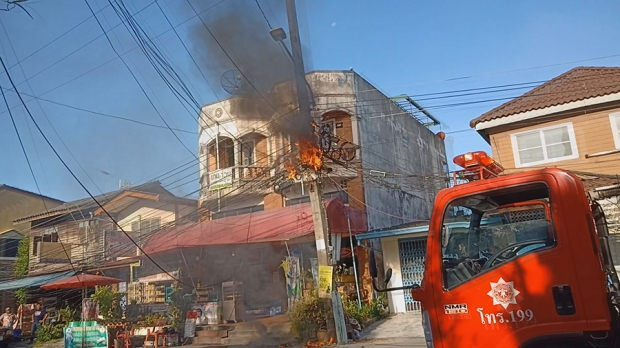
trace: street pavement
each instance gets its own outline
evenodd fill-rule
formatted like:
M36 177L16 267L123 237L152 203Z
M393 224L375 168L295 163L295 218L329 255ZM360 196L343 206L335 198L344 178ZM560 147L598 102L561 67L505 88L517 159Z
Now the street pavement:
M341 345L338 347L359 348L385 348L408 347L426 347L424 339L421 317L420 314L409 313L405 314L397 314L375 323L363 330L361 339L355 342L345 345Z
M424 339L420 314L409 313L393 315L383 320L376 322L363 330L361 340L344 345L336 346L344 348L391 348L414 347L426 347ZM63 339L58 341L44 344L41 348L63 348ZM32 348L33 346L27 344L27 341L11 343L10 348ZM212 345L191 345L186 347L206 348ZM260 347L279 347L279 345L264 345ZM249 345L252 347L257 348L257 345Z

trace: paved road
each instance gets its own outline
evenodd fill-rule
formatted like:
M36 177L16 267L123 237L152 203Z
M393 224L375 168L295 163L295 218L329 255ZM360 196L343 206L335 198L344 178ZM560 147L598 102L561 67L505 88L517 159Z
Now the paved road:
M338 347L361 348L385 348L408 347L426 347L423 332L420 314L407 313L409 314L396 314L384 320L375 323L363 331L360 341Z
M425 344L424 338L397 338L393 339L377 339L370 341L361 341L345 345L338 346L338 347L357 348L391 348L414 347L426 347L426 342Z

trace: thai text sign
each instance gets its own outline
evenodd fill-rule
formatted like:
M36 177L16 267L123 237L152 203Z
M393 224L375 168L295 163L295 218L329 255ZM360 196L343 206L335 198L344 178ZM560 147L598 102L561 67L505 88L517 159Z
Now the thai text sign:
M319 296L323 298L327 298L331 297L332 287L332 281L333 267L329 266L319 265Z
M229 168L221 169L209 173L209 191L216 190L226 188L232 186L233 178L233 168L231 167Z
M65 330L64 336L65 348L108 348L108 332L107 327L100 325L94 321L87 321L85 322L70 322L68 326Z

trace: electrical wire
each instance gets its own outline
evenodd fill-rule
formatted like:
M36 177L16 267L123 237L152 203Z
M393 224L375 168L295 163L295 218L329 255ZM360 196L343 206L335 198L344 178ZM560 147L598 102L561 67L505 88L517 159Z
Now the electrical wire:
M41 190L35 175L29 158L25 148L18 129L13 116L11 112L9 112L10 117L20 145L29 168L31 174L43 203L45 209L48 209L44 199L41 193ZM65 244L61 244L62 248L70 263L73 269L76 270L72 262L69 254L64 245ZM0 90L2 94L3 99L8 109L9 105L4 92L4 90L0 85ZM0 61L3 62L1 56Z
M84 1L93 15L98 24L100 28L103 32L109 44L114 52L123 63L126 68L130 73L134 80L138 85L140 89L156 113L162 121L178 141L186 150L192 154L194 154L171 128L167 121L163 117L146 91L135 75L121 55L117 51L98 18L87 0Z
M71 175L99 207L122 232L143 252L140 246L136 243L131 238L109 213L103 207L95 198L62 158L60 155L51 143L34 118L30 112L25 102L19 93L5 64L0 56L0 62L2 65L12 86L17 94L25 109L31 119L43 138L59 160ZM171 275L161 267L160 268L175 280L176 278ZM144 255L150 259L150 255L146 254ZM160 265L154 263L158 266Z

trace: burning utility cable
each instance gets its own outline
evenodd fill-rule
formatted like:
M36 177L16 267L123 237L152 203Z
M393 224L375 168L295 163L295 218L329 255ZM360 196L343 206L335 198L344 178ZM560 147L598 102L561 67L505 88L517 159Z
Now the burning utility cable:
M294 179L299 173L298 167L305 169L311 169L316 172L323 168L323 150L321 150L317 143L307 138L303 138L294 144L299 148L298 156L294 159L299 163L295 164L289 162L286 166L286 170L288 171L288 179Z

